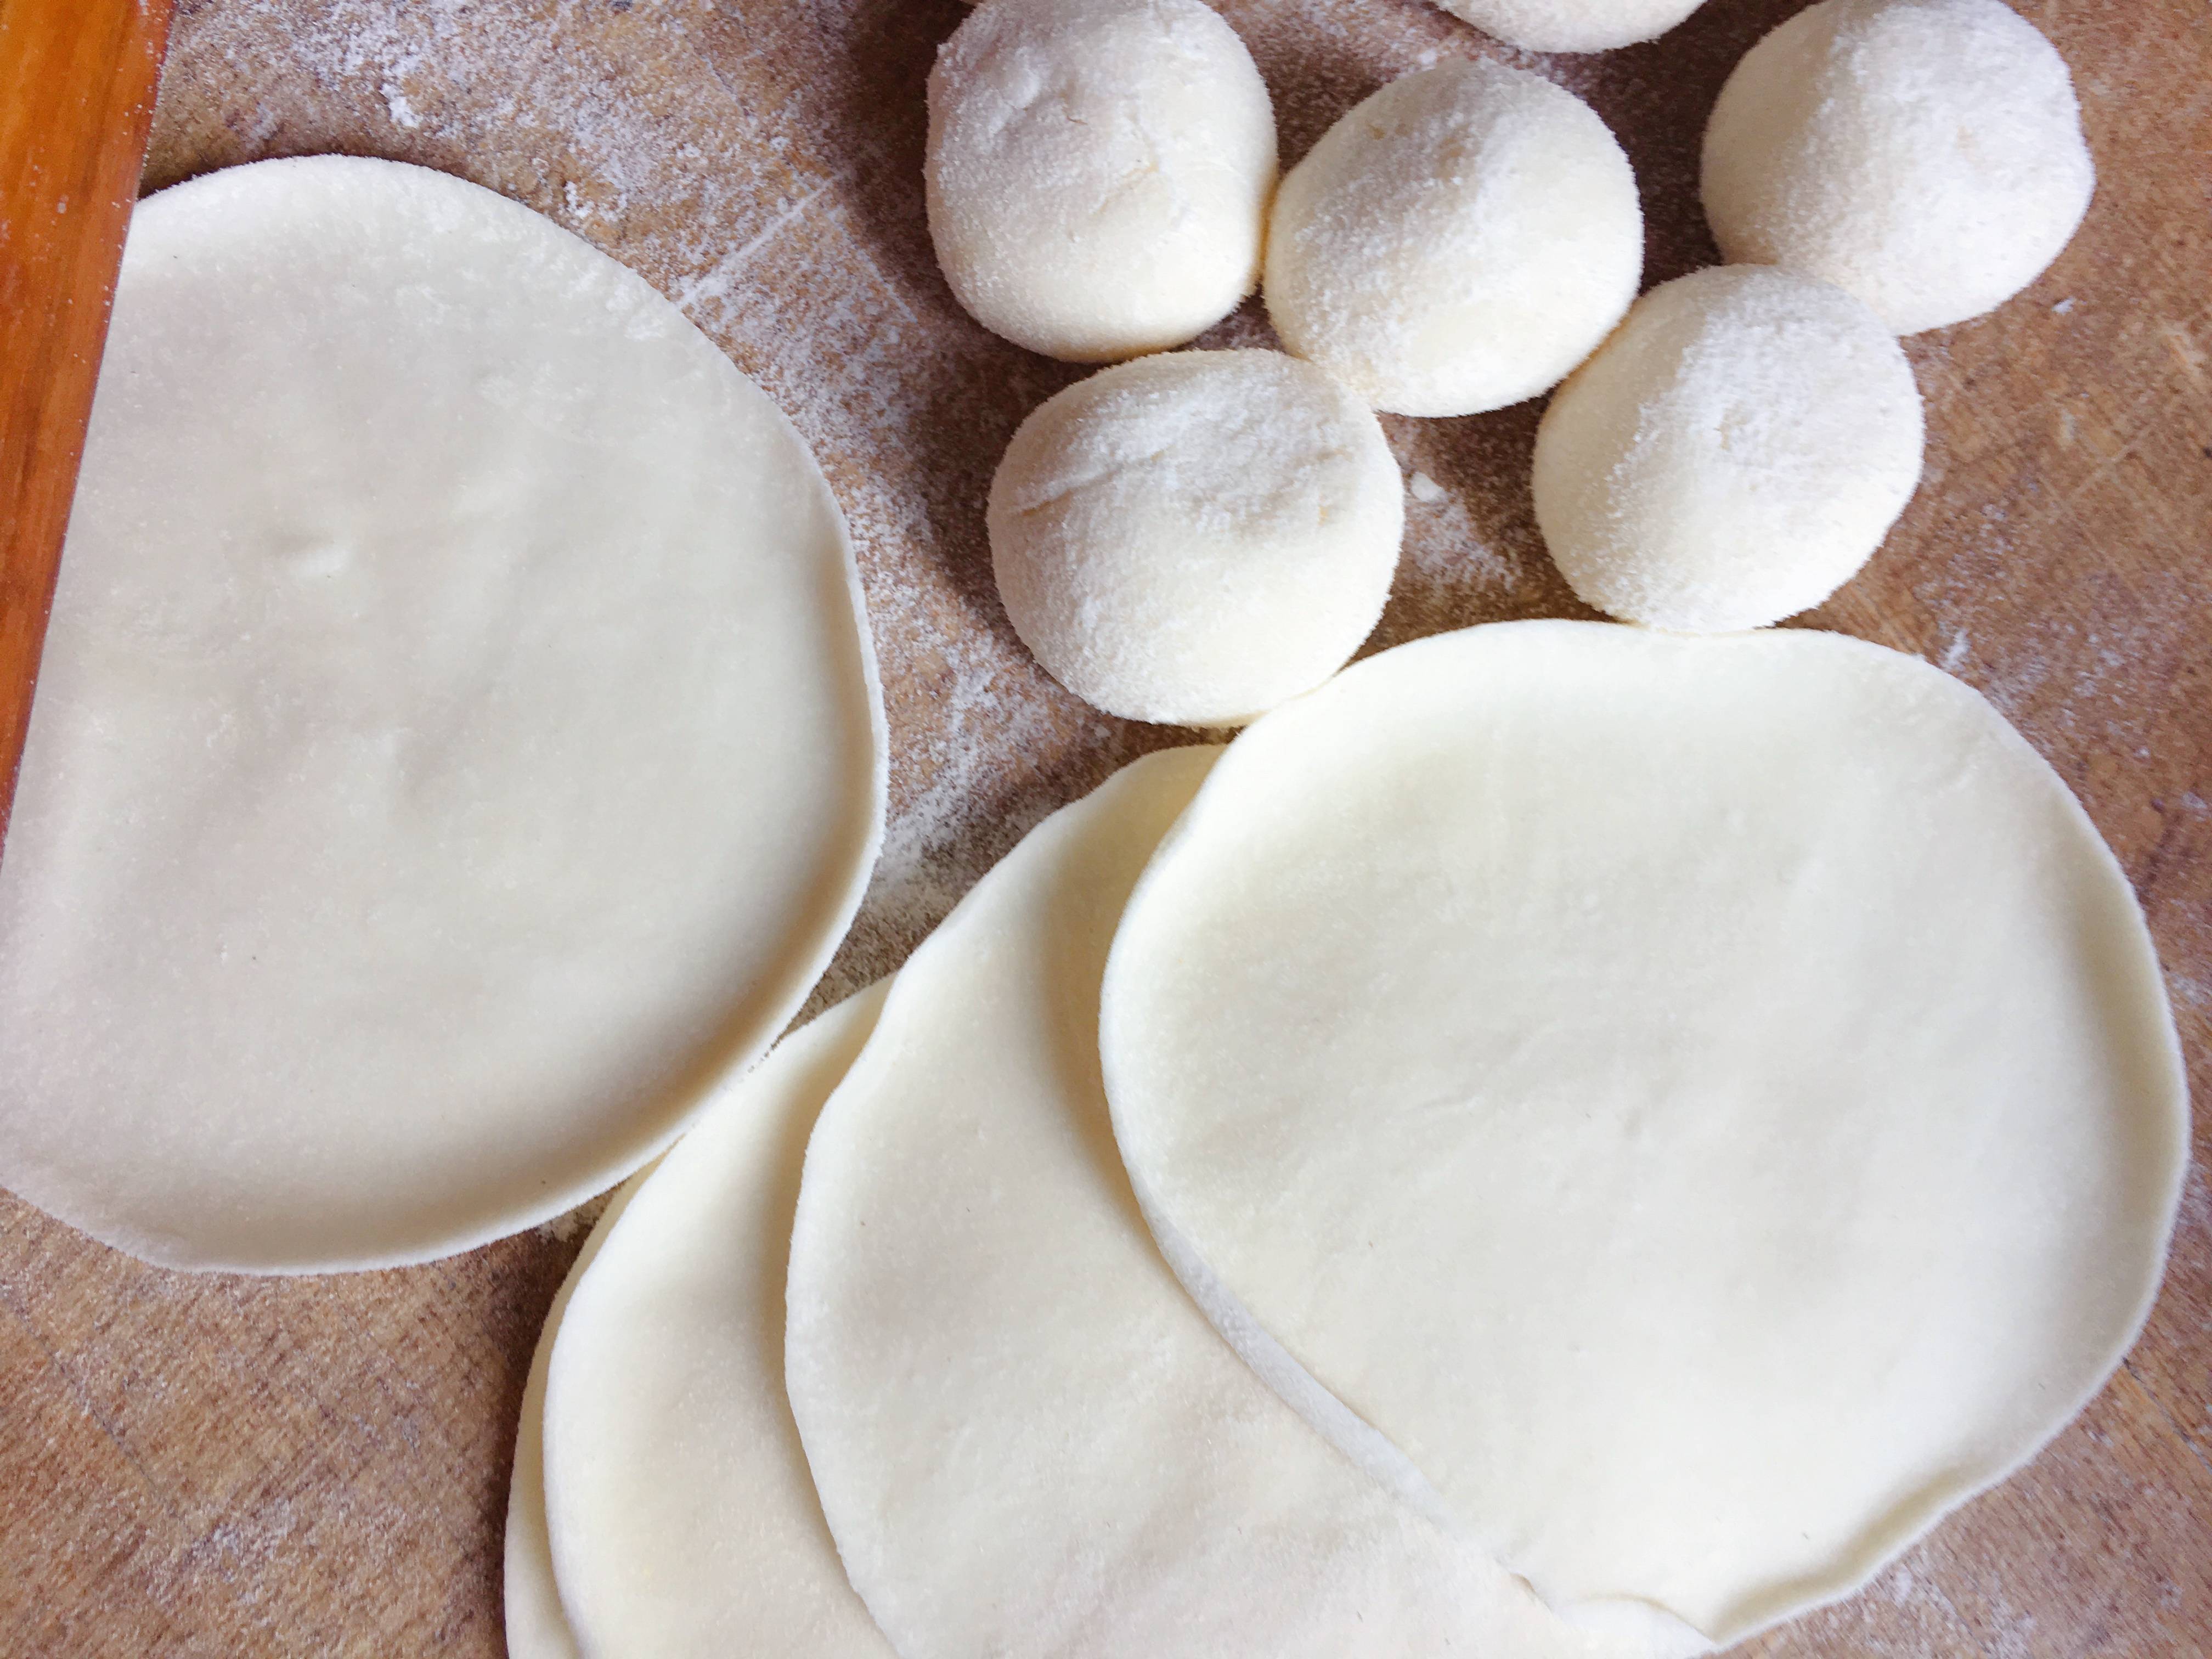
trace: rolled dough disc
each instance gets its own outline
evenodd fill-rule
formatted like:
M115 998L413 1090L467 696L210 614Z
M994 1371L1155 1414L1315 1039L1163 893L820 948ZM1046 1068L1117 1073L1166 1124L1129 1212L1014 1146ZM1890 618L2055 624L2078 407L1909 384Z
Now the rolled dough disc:
M784 1391L781 1290L806 1137L822 1105L865 1041L884 1000L880 987L862 993L790 1036L715 1102L639 1188L569 1297L552 1344L544 1399L544 1511L562 1603L578 1650L592 1659L721 1659L739 1632L745 1650L793 1659L891 1659L891 1652L848 1583L818 1505Z
M288 1272L391 1265L446 1255L562 1212L641 1164L679 1132L710 1077L764 1050L811 988L855 908L881 834L883 721L849 543L829 489L789 422L670 303L589 245L491 191L416 167L329 157L259 163L193 180L141 204L126 247L0 887L0 1184L104 1241L167 1267Z
M568 1304L619 1217L653 1165L619 1188L597 1220L550 1306L533 1353L520 1406L503 1536L502 1584L507 1659L581 1659L558 1593L544 1503L544 1406L546 1376L553 1347Z
M2186 1154L2183 1072L2155 957L2125 878L2058 778L1975 692L1916 659L1840 636L1798 631L1697 641L1601 624L1543 622L1475 628L1382 653L1249 727L1217 767L1133 893L1103 983L1101 1050L1120 1144L1155 1232L1202 1297L1217 1282L1322 1385L1393 1443L1471 1531L1563 1610L1656 1606L1721 1643L1851 1589L1942 1515L2030 1457L2100 1387L2137 1333L2157 1285Z
M1097 992L1115 916L1157 839L1188 799L1218 750L1184 748L1139 762L1030 835L900 971L873 1036L823 1112L810 1146L792 1247L787 1349L791 1400L821 1499L853 1583L903 1659L1329 1656L1465 1652L1533 1659L1635 1651L1569 1629L1479 1552L1452 1540L1328 1449L1210 1331L1151 1243L1116 1158L1097 1072Z

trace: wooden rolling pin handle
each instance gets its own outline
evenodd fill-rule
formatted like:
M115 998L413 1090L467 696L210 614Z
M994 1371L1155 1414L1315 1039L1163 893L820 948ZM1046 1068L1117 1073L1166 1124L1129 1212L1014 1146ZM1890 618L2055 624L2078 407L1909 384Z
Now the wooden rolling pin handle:
M137 192L170 21L171 0L0 0L0 838L3 840L128 219Z

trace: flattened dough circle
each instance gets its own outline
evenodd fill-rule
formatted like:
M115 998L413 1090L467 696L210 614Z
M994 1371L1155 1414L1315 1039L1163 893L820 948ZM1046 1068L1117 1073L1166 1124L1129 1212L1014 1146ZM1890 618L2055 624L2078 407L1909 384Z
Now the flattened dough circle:
M1797 632L1693 641L1601 624L1545 622L1474 629L1385 652L1254 725L1228 751L1143 877L1121 926L1103 990L1102 1054L1120 1145L1163 1247L1197 1288L1217 1278L1312 1376L1402 1450L1459 1518L1558 1607L1657 1605L1721 1642L1854 1588L1942 1514L2022 1463L2082 1406L2130 1345L2155 1291L2185 1153L2184 1076L2156 961L2127 881L2059 779L1976 693L1916 659L1836 635Z
M854 1584L904 1659L975 1659L975 1656L1313 1659L1458 1652L1583 1659L1643 1650L1569 1629L1479 1551L1446 1537L1311 1435L1208 1328L1152 1245L1116 1158L1097 1071L1097 992L1115 918L1146 859L1217 752L1188 748L1142 760L1026 837L900 971L873 1036L823 1113L809 1149L792 1247L787 1347L790 1396L821 1499Z
M764 396L647 283L549 222L477 185L393 162L319 158L255 164L184 184L140 205L125 254L0 884L0 1183L100 1239L166 1266L287 1272L390 1265L445 1255L561 1212L642 1164L681 1129L708 1077L764 1050L809 989L856 906L881 833L883 723L850 548L836 505L799 438Z
M848 1583L817 1499L783 1387L783 1278L804 1149L817 1114L873 1026L885 987L865 991L792 1035L717 1099L630 1197L618 1227L603 1224L591 1267L566 1294L543 1388L541 1533L576 1651L590 1659L721 1659L739 1632L748 1650L793 1659L891 1659L891 1652ZM510 1644L516 1606L509 1589Z
M507 1659L580 1659L556 1584L544 1498L544 1408L546 1377L553 1347L570 1300L625 1207L653 1166L647 1166L617 1189L592 1229L549 1310L532 1355L520 1407L502 1543L503 1632Z

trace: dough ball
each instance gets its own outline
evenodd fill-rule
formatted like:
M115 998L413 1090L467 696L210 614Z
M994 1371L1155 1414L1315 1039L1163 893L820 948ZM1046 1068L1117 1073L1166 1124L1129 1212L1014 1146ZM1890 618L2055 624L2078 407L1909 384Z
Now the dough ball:
M932 235L943 271L961 304L986 327L1025 348L1072 362L1109 362L1182 344L1224 317L1256 287L1267 209L1277 177L1276 136L1268 92L1237 33L1200 0L990 0L976 8L941 50L929 81L926 200Z
M1504 407L1547 390L1597 347L1633 301L1642 276L1643 220L1629 161L1601 120L1576 97L1539 76L1490 62L1443 64L1385 86L1338 121L1284 181L1273 216L1265 283L1269 314L1288 349L1330 369L1378 408L1410 416L1454 416Z
M1662 286L1639 301L1614 335L1556 394L1538 432L1533 485L1537 520L1559 569L1586 603L1624 620L1688 633L1760 628L1819 604L1862 568L1910 499L1921 474L1924 418L1912 371L1895 338L1867 306L1832 285L1767 266L1707 269Z
M2049 41L2000 0L1823 0L1776 28L1747 53L1725 84L1706 129L1703 160L1704 207L1721 249L1729 261L1787 265L1849 289L1903 335L1981 315L2027 287L2057 258L2083 220L2095 177L2067 66Z
M1043 666L1069 689L1117 716L1175 724L1231 726L1318 684L1345 663L1379 619L1397 560L1403 521L1402 482L1377 420L1357 398L1313 366L1269 350L1181 352L1108 369L1065 390L1032 413L1016 434L993 482L988 520L997 583L1014 628Z
M1443 0L1444 9L1500 40L1527 49L1549 52L1588 52L1605 51L1654 40L1684 21L1703 0Z

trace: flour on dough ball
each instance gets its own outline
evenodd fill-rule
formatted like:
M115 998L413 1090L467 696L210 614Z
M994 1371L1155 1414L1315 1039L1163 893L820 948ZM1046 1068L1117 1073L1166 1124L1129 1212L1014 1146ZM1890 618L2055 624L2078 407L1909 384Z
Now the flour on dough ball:
M2081 222L2094 189L2094 171L2067 66L2049 41L2000 0L1823 0L1773 30L1742 59L1725 85L1708 124L1702 161L1705 211L1729 260L1790 266L1850 289L1902 335L1942 326L1983 314L2026 288L2059 255Z
M1200 0L985 0L945 44L929 80L926 206L938 259L959 302L986 327L1023 347L1072 362L1109 362L1182 344L1223 318L1256 287L1267 204L1277 179L1276 128L1266 86L1236 33Z
M1060 683L1109 712L1128 718L1194 726L1235 726L1322 683L1346 662L1378 621L1395 569L1403 525L1402 483L1375 415L1318 368L1273 351L1237 350L1174 353L1110 368L1067 388L1032 413L1018 431L993 481L988 520L998 586L1017 633Z
M1533 490L1538 524L1558 566L1583 601L1620 619L1683 632L1708 633L1760 628L1819 604L1861 568L1917 487L1924 422L1914 376L1896 338L1866 305L1834 286L1768 266L1707 269L1659 287L1638 302L1618 331L1556 394L1539 429Z
M1633 301L1640 280L1644 238L1631 164L1602 121L1577 98L1539 76L1490 62L1459 61L1413 74L1382 88L1338 121L1284 181L1273 216L1265 278L1267 310L1287 349L1328 368L1379 409L1411 416L1455 416L1504 407L1547 390L1596 348Z
M1444 9L1499 40L1529 50L1548 52L1590 52L1606 51L1654 40L1684 21L1703 0L1438 0Z

